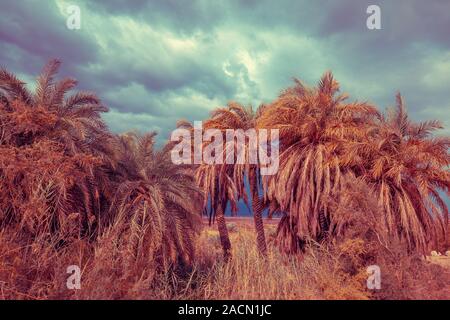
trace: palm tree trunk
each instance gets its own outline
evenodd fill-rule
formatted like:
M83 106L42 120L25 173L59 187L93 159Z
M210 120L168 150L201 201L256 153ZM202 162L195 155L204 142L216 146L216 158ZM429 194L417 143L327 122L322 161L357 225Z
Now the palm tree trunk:
M267 248L266 244L264 227L262 215L263 207L262 202L259 197L258 192L258 187L256 173L256 169L252 168L249 173L249 182L251 191L252 203L252 208L257 238L257 244L258 250L262 256L267 256Z
M229 237L228 230L226 224L224 213L224 207L222 203L223 202L219 202L217 206L216 213L216 220L217 222L220 239L223 250L225 260L228 261L231 256L231 243Z
M323 240L326 240L327 236L328 236L329 226L327 219L322 209L319 213L319 219L320 229L321 229L319 234L318 237L319 242Z

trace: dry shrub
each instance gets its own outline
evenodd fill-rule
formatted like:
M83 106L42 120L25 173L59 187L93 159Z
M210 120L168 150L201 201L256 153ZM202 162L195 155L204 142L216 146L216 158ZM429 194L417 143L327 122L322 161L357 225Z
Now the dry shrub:
M82 261L88 260L91 252L92 246L84 240L75 240L68 245L57 250L53 246L49 245L48 240L44 238L39 238L24 246L22 237L17 233L11 230L3 230L0 234L0 293L1 291L0 299L62 299L71 297L74 291L67 289L66 282L68 275L66 272L68 266L73 265L82 265Z
M368 298L375 299L448 299L450 294L446 286L449 278L449 271L443 267L432 265L417 253L409 251L407 244L394 234L390 234L384 222L384 217L378 201L370 186L361 179L350 178L346 180L342 188L346 190L337 198L328 199L331 223L328 235L319 244L312 239L299 238L294 231L296 227L290 223L288 215L284 217L278 226L275 243L290 252L295 246L301 251L304 264L300 267L305 268L311 261L311 256L317 257L320 262L316 271L310 273L315 279L314 285L319 288L320 296L329 299ZM373 291L366 289L366 282L368 275L365 270L371 265L377 265L381 268L382 289Z
M333 215L335 215L336 226L331 228L334 232L333 241L327 245L328 249L337 260L341 274L358 279L357 283L362 284L367 279L366 268L371 265L376 265L380 267L382 282L382 289L369 292L372 299L448 299L450 293L446 287L449 277L449 271L442 267L430 264L419 253L410 251L408 245L399 237L390 233L387 228L378 202L370 187L361 179L347 180L345 188L347 191L336 201L332 201Z
M43 235L56 244L58 242L67 242L81 233L85 233L95 219L94 215L88 210L78 211L77 202L82 202L76 191L86 189L86 180L94 178L88 173L100 162L94 156L86 154L69 155L63 154L63 147L59 144L48 140L44 140L33 144L20 147L0 146L0 177L2 181L0 188L0 223L3 228L9 227L14 228L32 241L37 237Z

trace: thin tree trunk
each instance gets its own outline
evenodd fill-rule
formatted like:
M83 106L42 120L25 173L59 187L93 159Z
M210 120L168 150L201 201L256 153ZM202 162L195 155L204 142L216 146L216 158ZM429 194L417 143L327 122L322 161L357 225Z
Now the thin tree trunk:
M226 224L224 213L224 207L223 205L220 201L217 206L216 213L216 218L220 239L223 250L225 260L228 261L231 256L231 243L229 237L228 230Z
M324 240L327 238L329 229L329 225L326 216L322 209L319 213L319 216L320 232L318 236L318 240L319 242Z
M267 248L266 244L264 227L262 215L263 207L262 202L259 197L258 192L258 187L256 173L256 169L252 168L249 173L249 180L251 192L252 202L252 208L255 226L255 229L257 237L257 246L258 250L262 256L267 256Z

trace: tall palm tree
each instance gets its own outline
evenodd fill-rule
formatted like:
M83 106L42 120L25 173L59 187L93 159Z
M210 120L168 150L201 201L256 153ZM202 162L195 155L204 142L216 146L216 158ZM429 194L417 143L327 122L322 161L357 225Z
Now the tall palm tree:
M196 171L196 179L205 196L203 205L209 217L210 222L215 220L217 223L220 239L223 250L224 257L226 261L231 257L231 242L229 236L228 229L226 224L225 213L226 207L230 204L232 214L236 214L237 210L237 190L233 180L230 174L230 166L226 167L217 165L201 164Z
M154 133L146 134L141 136L131 132L118 137L118 151L116 157L117 164L116 175L113 182L116 190L110 208L110 215L115 217L114 228L121 233L125 233L128 240L127 249L134 261L159 259L161 264L167 267L179 260L186 263L191 262L194 256L194 237L201 227L201 211L202 195L195 183L193 175L184 167L173 164L170 155L170 150L167 146L160 151L154 151Z
M397 94L395 108L390 110L387 116L382 117L375 134L367 136L363 144L355 145L359 157L363 158L366 169L364 175L367 180L375 186L379 201L385 212L385 222L392 235L406 239L410 249L418 249L425 252L428 244L432 241L436 244L439 233L445 235L448 222L448 208L439 190L446 192L449 196L450 180L450 174L449 170L450 156L448 152L450 145L449 137L433 137L432 132L443 127L439 121L428 121L415 123L410 120L407 114L403 99L400 94Z
M244 150L239 150L235 142L230 148L234 148L233 150L224 148L226 158L234 156L232 167L225 163L224 166L228 166L232 173L230 174L237 189L239 198L243 198L246 203L248 198L245 182L245 177L248 176L252 209L257 237L257 246L260 253L264 256L267 254L267 249L262 216L263 210L263 202L258 193L260 176L258 163L250 163L251 152L249 144L246 140L241 148ZM241 130L245 133L248 130L256 130L256 121L263 108L262 105L255 113L251 106L246 107L234 102L230 102L226 108L218 108L212 112L211 116L205 123L205 129L210 128L221 130L226 139L226 129ZM243 152L244 156L244 162L240 164L236 162L238 152Z
M217 226L225 260L228 261L231 257L231 243L226 222L225 215L226 207L230 204L232 214L237 213L238 192L232 176L232 166L228 165L208 164L202 161L200 164L194 164L190 166L194 173L197 184L202 191L204 196L203 203L203 210L209 218L209 223L217 222ZM195 148L201 147L195 145L194 130L198 130L188 120L181 120L177 122L177 128L190 131L191 141L191 151L192 159L191 163L194 163L193 158ZM202 150L210 143L201 141L200 143ZM203 127L201 134L203 134ZM170 145L173 147L174 143Z
M278 172L273 176L265 177L263 182L266 198L277 201L282 211L288 213L281 221L278 230L278 238L290 252L301 248L304 241L310 238L321 241L327 238L330 232L331 218L327 199L338 195L347 174L359 165L358 158L349 152L348 144L358 143L364 138L371 124L379 114L374 107L362 102L346 102L347 95L338 93L340 88L330 72L323 75L316 88L308 88L300 80L295 80L295 85L282 92L276 100L264 110L256 125L260 128L278 128L280 136L280 162Z

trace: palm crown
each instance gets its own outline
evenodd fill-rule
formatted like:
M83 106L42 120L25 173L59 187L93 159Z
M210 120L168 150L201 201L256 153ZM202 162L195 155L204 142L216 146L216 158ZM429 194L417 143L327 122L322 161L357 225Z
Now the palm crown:
M266 178L264 183L266 195L269 199L275 199L280 205L282 210L289 213L289 223L295 232L300 238L311 237L315 239L320 239L325 237L329 231L330 219L326 198L338 195L345 176L352 166L356 165L353 158L348 156L347 150L347 142L356 143L362 140L365 135L370 124L378 114L374 106L359 102L346 103L347 94L336 95L339 91L339 85L330 73L326 73L320 81L317 88L308 88L297 80L295 86L284 91L277 100L268 106L258 122L258 128L278 128L280 132L280 141L281 149L279 170L276 175Z
M357 152L365 161L365 178L375 186L379 200L385 211L385 223L393 235L405 237L411 247L417 247L425 251L426 246L431 240L436 241L438 235L444 233L448 223L448 209L439 190L449 193L450 175L448 168L450 161L448 150L450 143L448 138L431 137L432 132L442 127L439 121L430 121L415 123L409 120L402 97L398 93L395 108L389 111L387 116L381 118L377 131L372 135L367 136L363 144L356 146Z

